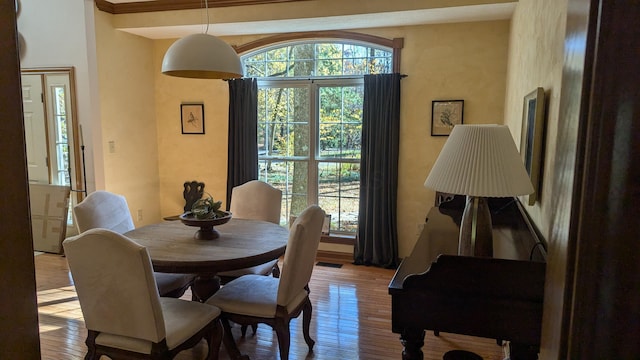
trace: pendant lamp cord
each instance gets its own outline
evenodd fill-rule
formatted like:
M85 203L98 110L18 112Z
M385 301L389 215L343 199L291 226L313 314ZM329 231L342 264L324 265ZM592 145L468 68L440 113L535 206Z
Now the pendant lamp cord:
M208 34L209 26L209 17L208 4L208 0L204 0L205 5L206 17L206 25L205 34Z

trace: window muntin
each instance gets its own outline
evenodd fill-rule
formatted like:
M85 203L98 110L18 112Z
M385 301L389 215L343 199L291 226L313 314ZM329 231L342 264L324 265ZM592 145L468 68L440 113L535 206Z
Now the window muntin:
M288 45L268 48L247 54L242 57L246 77L262 78L285 77L302 77L315 78L319 77L360 76L367 74L392 73L393 53L390 49L378 48L363 44L352 43L319 41L317 42L293 43Z
M246 77L258 77L258 119L259 179L269 183L283 191L281 223L287 223L291 216L296 216L310 204L318 204L331 216L331 232L356 233L358 220L363 88L363 74L391 73L393 68L393 52L389 49L354 43L318 41L319 42L291 43L250 53L242 57Z

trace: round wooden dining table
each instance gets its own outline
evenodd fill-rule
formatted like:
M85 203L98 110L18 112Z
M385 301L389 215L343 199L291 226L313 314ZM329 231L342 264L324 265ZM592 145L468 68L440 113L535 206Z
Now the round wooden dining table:
M259 265L278 258L284 254L289 234L286 228L269 222L254 220L232 218L228 223L214 227L220 235L217 239L209 240L200 240L195 238L195 233L200 228L185 225L180 221L170 221L144 226L125 233L126 236L147 248L155 271L159 272L196 274L197 276L192 288L196 300L205 301L220 287L216 274L223 271L235 270Z

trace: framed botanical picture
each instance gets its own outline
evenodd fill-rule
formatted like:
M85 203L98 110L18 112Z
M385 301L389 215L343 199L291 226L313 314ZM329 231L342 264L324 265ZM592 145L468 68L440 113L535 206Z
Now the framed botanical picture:
M451 132L454 126L463 123L463 114L464 100L434 100L432 103L432 113L431 136L448 136Z
M181 104L181 124L182 134L205 134L204 121L204 104Z
M541 161L542 147L544 129L545 97L543 88L539 87L525 96L523 106L523 118L520 149L521 155L526 169L529 174L534 189L534 193L528 195L528 204L531 205L535 204L540 184Z

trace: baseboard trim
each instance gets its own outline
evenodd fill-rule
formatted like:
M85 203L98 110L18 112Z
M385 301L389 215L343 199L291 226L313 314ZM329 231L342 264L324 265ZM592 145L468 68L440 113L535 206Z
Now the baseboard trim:
M345 262L353 262L353 254L351 253L338 252L334 251L319 250L318 249L316 258L328 259L340 261Z
M355 244L355 237L353 236L345 235L334 234L330 235L322 235L320 241L323 243L337 244L354 246Z

